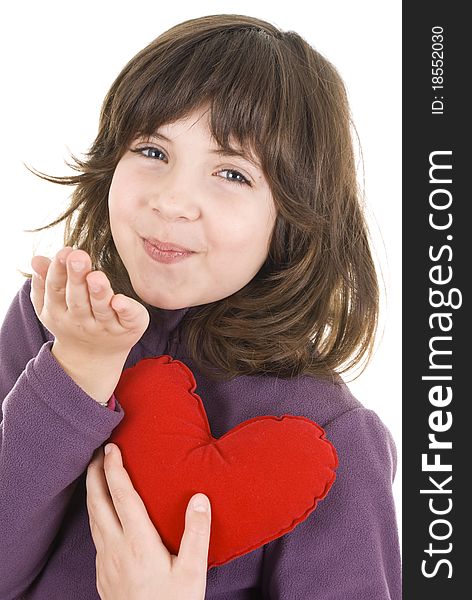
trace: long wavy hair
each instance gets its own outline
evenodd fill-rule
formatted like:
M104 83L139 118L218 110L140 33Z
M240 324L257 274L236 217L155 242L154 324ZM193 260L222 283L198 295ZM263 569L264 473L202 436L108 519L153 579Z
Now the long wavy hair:
M277 214L267 259L255 277L244 287L227 298L193 308L185 316L180 329L190 356L207 376L226 379L241 375L270 374L285 378L304 374L330 378L369 361L378 323L379 290L356 173L350 113L344 85L335 67L294 31L282 31L267 22L247 16L222 14L188 20L164 32L129 61L111 86L101 109L98 135L82 161L74 156L70 165L78 174L55 177L30 168L37 176L55 183L75 186L69 207L54 221L33 231L41 231L64 221L64 245L85 250L91 256L93 268L104 271L115 290L139 300L115 246L109 224L108 193L116 165L136 135L149 135L161 126L187 116L193 110L208 105L210 131L217 144L226 150L236 143L243 148L250 148L260 163L274 198ZM152 315L158 318L159 311L147 305Z

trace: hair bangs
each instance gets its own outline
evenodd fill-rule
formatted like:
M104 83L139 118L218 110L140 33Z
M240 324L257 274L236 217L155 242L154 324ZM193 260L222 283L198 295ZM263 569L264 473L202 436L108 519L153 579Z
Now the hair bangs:
M147 55L150 51L150 47L145 48L135 59L132 67L126 66L122 73L121 82L109 95L109 100L104 103L101 115L108 115L115 135L114 145L122 152L135 136L150 136L162 126L185 117L194 110L207 107L209 113L208 122L211 134L218 146L224 151L238 149L257 163L269 141L269 132L278 130L278 124L273 122L278 112L277 91L279 87L275 54L271 45L271 36L253 27L246 27L243 31L234 29L222 32L218 35L200 40L193 39L173 46L162 41L152 52L152 63Z

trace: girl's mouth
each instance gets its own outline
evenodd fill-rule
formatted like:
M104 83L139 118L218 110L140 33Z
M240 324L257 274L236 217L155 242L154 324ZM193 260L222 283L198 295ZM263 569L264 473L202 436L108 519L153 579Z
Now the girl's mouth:
M196 253L190 250L171 243L165 243L155 240L143 239L144 247L147 254L154 260L161 263L167 264L179 262Z

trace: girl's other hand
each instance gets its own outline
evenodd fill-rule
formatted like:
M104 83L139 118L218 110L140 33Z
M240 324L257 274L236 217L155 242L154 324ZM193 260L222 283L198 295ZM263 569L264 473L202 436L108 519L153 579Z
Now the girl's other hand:
M87 471L87 505L92 536L97 552L96 559L97 587L101 600L199 600L203 600L205 596L211 513L209 501L203 494L194 495L189 503L185 518L185 530L182 538L178 556L171 555L165 547L127 473L122 464L121 453L117 445L110 444L111 452L104 457L102 447L96 451ZM192 500L207 500L208 512L199 512L192 509Z
M52 261L43 256L34 256L31 262L32 269L41 277L33 276L31 297L37 316L61 345L82 350L92 356L97 354L128 353L147 328L149 321L149 315L145 307L135 300L121 294L114 294L109 281L102 271L91 271L91 259L85 251L65 247L58 252Z

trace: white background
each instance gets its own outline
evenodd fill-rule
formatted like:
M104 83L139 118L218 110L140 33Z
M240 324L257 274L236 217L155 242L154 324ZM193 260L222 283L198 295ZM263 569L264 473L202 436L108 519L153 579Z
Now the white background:
M237 13L262 18L285 30L295 30L337 67L347 86L353 117L362 147L363 165L359 161L359 179L365 183L367 207L376 258L383 277L381 326L374 358L361 376L349 384L352 391L365 406L376 411L392 433L397 445L399 463L394 488L398 521L401 525L401 226L401 3L370 0L292 1L275 4L261 1L211 1L175 2L100 0L84 0L74 3L52 0L4 3L0 20L0 62L2 77L0 101L1 135L1 203L0 240L2 287L0 297L0 320L23 281L16 269L28 270L33 253L52 256L62 245L62 230L56 227L54 233L26 234L21 230L47 224L65 207L72 188L54 185L37 179L24 168L22 161L50 174L62 175L71 172L64 164L70 151L79 156L86 152L95 137L100 107L107 90L125 63L138 51L170 26L187 19L208 14Z

